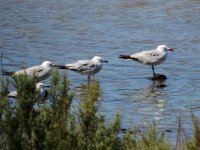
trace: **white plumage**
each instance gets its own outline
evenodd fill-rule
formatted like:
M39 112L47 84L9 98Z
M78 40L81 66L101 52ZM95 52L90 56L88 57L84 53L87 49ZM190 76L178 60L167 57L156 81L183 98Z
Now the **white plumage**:
M120 55L119 58L133 60L143 64L146 65L152 66L153 75L155 76L156 75L154 71L154 65L158 65L162 63L166 60L168 54L167 51L173 51L173 49L171 48L169 48L165 45L160 45L154 50L144 51L137 53L129 55Z
M91 75L93 75L97 73L102 69L103 63L104 62L108 62L108 61L98 56L94 56L91 60L79 60L78 62L70 64L66 64L63 66L59 66L63 69L68 69L83 75L88 75L88 82L91 78Z
M54 65L54 64L49 61L44 61L41 65L35 66L33 66L29 68L16 71L10 72L3 71L3 75L20 75L24 74L32 76L35 75L38 79L38 81L41 81L47 79L51 74L52 69L54 66L56 67L56 65Z

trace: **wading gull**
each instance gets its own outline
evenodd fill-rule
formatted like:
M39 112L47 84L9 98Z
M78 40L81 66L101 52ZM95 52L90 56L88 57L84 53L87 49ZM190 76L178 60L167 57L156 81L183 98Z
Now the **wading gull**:
M52 69L53 67L58 68L60 68L49 61L44 61L41 65L35 66L33 66L29 68L16 71L9 72L7 71L3 71L3 75L22 75L24 74L32 76L35 75L37 77L38 81L41 81L47 79L51 74Z
M154 78L159 75L155 73L154 68L155 65L158 65L162 63L166 60L167 56L167 51L173 51L173 49L171 48L169 48L165 45L160 45L154 50L144 51L137 53L129 55L119 55L119 58L131 60L133 60L143 64L146 65L152 66L153 75L153 79Z
M103 63L104 62L108 62L108 61L98 56L94 56L91 60L79 60L78 62L70 64L66 64L63 66L59 65L55 65L61 69L66 69L71 70L83 75L88 75L88 81L92 80L91 79L91 75L93 75L97 73L102 69Z

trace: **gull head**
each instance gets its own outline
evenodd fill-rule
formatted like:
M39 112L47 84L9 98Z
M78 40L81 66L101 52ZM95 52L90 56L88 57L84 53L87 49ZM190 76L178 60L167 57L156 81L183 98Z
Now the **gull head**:
M166 52L167 51L174 51L174 49L170 48L165 45L159 45L157 48L157 50L165 52L164 51Z
M42 66L51 68L55 66L54 65L52 62L48 61L44 61L42 64Z
M40 82L38 83L36 83L36 89L39 90L40 90L46 87L50 87L50 86Z
M56 65L49 61L44 61L42 64L43 67L54 68L61 69L65 69L67 68L63 65Z
M91 59L94 61L99 62L104 62L108 63L108 61L99 56L95 56Z

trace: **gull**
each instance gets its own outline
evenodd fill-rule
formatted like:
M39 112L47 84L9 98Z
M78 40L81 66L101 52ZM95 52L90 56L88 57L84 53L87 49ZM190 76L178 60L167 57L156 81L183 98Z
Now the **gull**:
M70 64L66 64L63 66L59 65L55 65L61 68L62 69L66 69L71 70L80 74L84 75L88 75L88 81L92 80L91 79L91 75L93 75L97 73L102 69L103 63L103 62L107 62L108 64L108 61L98 56L94 56L91 60L79 60L78 62Z
M39 102L43 102L45 99L46 97L47 99L48 94L47 90L46 90L43 88L48 87L49 89L50 86L40 82L36 84L36 91L40 92L39 93L39 94L37 98L38 103Z
M23 69L22 70L7 72L9 71L3 71L3 75L26 75L24 74L32 76L36 75L35 76L37 77L38 81L41 81L47 79L51 74L52 69L53 67L58 68L60 68L52 63L53 62L48 61L44 61L43 63L37 66L33 66L29 68Z
M155 77L157 75L154 70L154 66L157 65L161 64L162 63L166 60L168 54L167 51L173 51L173 49L168 47L165 45L160 45L154 50L144 51L137 53L136 53L129 55L119 55L119 58L131 60L133 60L143 64L146 65L152 66L153 76Z
M47 90L43 89L46 87L51 87L47 85L43 84L45 83L38 82L40 83L36 83L36 91L38 92L37 101L40 102L44 101L48 94ZM17 91L12 91L6 95L9 97L12 98L17 98Z

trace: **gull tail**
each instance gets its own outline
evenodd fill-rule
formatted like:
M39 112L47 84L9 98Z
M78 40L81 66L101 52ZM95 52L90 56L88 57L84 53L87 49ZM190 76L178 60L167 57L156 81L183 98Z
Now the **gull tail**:
M131 55L119 55L119 58L131 60L139 61L137 58L131 57Z
M64 65L54 65L55 68L60 69L66 69L68 68Z
M3 70L2 75L13 75L14 73L15 72L4 71Z
M119 55L119 58L126 59L133 59L129 56L131 55Z

